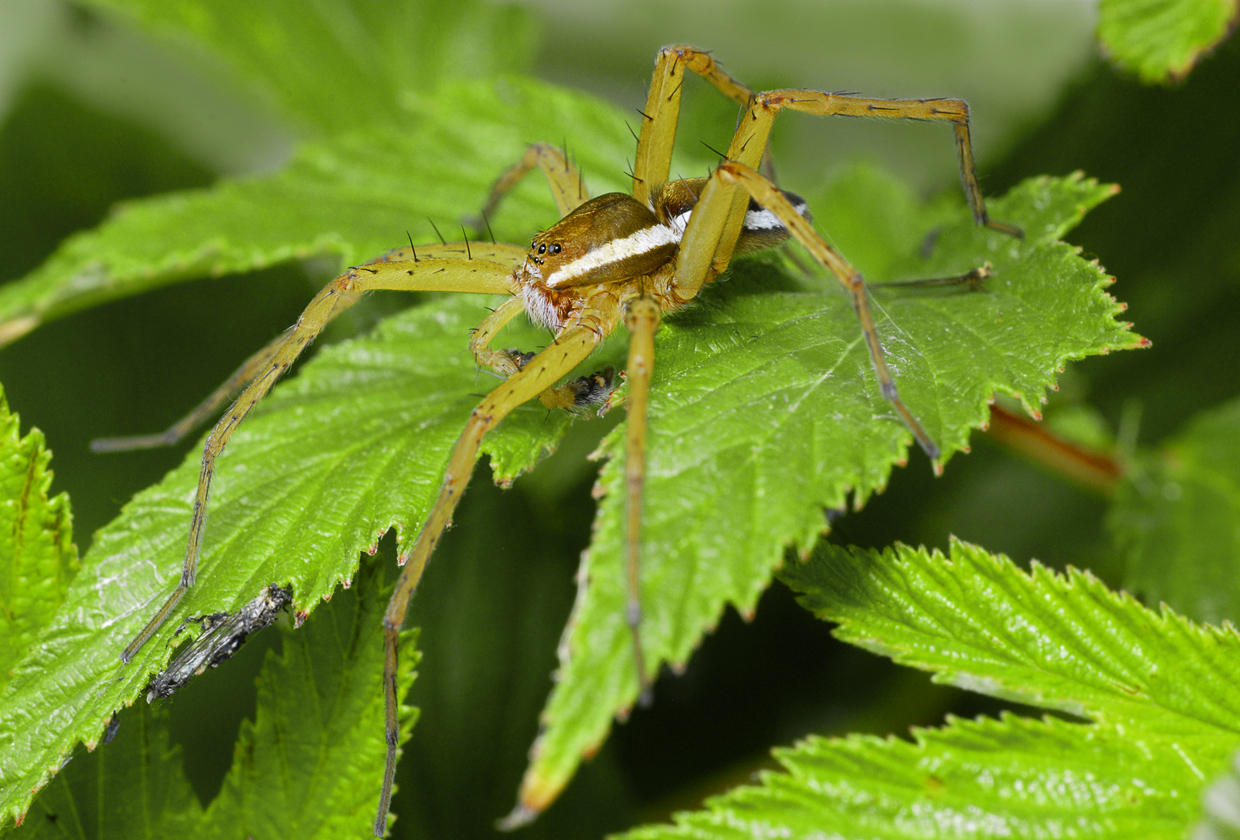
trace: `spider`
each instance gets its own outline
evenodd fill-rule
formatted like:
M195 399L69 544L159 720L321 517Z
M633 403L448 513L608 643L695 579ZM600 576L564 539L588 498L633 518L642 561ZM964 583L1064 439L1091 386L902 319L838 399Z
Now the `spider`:
M120 654L125 664L161 628L194 583L203 537L208 495L216 461L238 424L325 326L368 291L381 289L509 295L475 330L469 347L478 364L495 372L504 380L476 406L452 451L438 496L415 542L401 552L402 570L383 620L387 756L374 835L384 835L395 768L398 731L397 640L417 584L465 489L485 435L517 407L536 398L549 407L580 411L606 401L614 385L611 369L556 386L623 322L629 333L626 450L628 623L643 698L649 697L652 675L642 654L639 578L647 403L655 353L654 338L663 314L691 304L702 288L726 270L734 256L773 247L793 237L845 287L855 308L881 391L931 460L941 452L900 397L872 318L863 276L813 229L805 202L760 173L775 117L783 108L819 116L866 116L951 122L966 194L976 223L1016 237L1020 229L989 219L975 174L966 102L956 99L879 99L806 90L778 90L756 94L729 76L707 52L688 46L670 46L659 51L637 142L632 192L588 197L578 170L557 147L536 143L495 183L483 217L535 166L545 173L562 219L534 237L528 248L506 244L455 243L395 249L334 279L312 300L296 324L253 356L223 385L188 416L160 435L96 441L97 452L174 443L218 409L236 389L245 388L206 438L181 579L160 610ZM685 72L695 72L744 109L723 162L706 178L668 180ZM539 353L491 349L498 331L521 312L554 334L554 340ZM976 285L988 274L984 266L960 278Z

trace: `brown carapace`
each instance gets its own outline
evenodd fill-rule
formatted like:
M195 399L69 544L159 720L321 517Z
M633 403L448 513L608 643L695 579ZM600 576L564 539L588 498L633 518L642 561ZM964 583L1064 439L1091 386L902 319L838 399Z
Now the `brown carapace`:
M525 175L538 166L549 180L562 220L535 236L529 248L506 244L465 243L400 248L339 275L313 299L295 325L256 354L197 409L162 435L96 441L97 452L173 443L216 411L235 390L245 388L207 437L181 578L166 602L120 655L126 663L162 627L194 582L203 535L209 487L217 459L238 424L324 326L371 290L439 291L510 295L509 299L482 321L469 344L476 361L504 379L473 411L451 455L438 496L416 540L402 554L403 569L384 617L387 762L374 834L385 833L397 748L397 642L411 598L471 476L483 437L517 407L536 397L549 407L581 410L608 400L615 377L610 369L556 386L622 323L629 329L626 469L628 617L642 693L647 696L654 671L642 656L639 578L647 400L655 353L654 337L663 314L687 305L741 253L771 247L793 237L839 279L851 297L881 390L931 459L940 452L899 396L873 321L862 276L813 229L804 200L778 188L760 172L775 116L786 109L819 116L844 115L944 121L952 126L966 194L977 223L1019 237L1020 230L988 219L974 169L966 103L955 99L877 99L804 90L779 90L756 94L727 75L708 53L682 45L659 51L637 146L631 195L616 193L590 198L575 167L558 148L536 144L496 182L484 215ZM744 109L724 161L706 179L668 180L684 75L689 71L702 77ZM553 342L536 354L490 348L499 330L522 311L554 334ZM968 275L974 282L986 275L982 267Z

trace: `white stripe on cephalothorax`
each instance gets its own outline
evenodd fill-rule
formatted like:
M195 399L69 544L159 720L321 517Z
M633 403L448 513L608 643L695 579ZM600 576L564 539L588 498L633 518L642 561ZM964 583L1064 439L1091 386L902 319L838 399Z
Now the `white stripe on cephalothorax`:
M680 241L681 233L666 225L658 224L639 230L626 237L609 241L558 269L546 278L546 286L553 287L568 282L593 270L637 256Z

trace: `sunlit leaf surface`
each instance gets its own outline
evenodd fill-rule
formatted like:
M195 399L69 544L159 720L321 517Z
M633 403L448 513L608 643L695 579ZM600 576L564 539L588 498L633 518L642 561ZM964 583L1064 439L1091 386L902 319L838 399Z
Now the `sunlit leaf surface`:
M1201 811L1206 781L1227 769L1240 738L1240 692L1236 688L1240 638L1232 628L1202 627L1168 611L1154 612L1112 592L1086 573L1057 574L1037 564L1028 574L1004 558L957 541L948 556L909 547L880 553L825 546L806 564L792 564L779 575L819 617L840 623L836 635L903 663L931 671L937 680L1086 718L1086 722L1004 716L974 721L950 719L942 729L914 731L912 741L855 736L839 739L813 738L776 754L785 771L763 773L760 785L739 788L708 803L702 811L677 815L674 826L652 826L627 834L627 838L737 838L748 837L931 838L1040 836L1182 838Z

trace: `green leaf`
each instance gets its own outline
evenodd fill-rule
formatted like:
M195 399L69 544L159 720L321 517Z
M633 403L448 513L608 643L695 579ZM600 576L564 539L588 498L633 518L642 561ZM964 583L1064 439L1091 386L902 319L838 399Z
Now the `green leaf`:
M408 114L400 113L303 146L291 165L276 175L225 180L211 188L122 203L102 227L70 237L45 264L25 278L0 290L0 343L14 340L42 323L99 303L191 278L250 270L296 259L331 255L333 270L370 259L404 243L407 231L413 230L415 241L435 240L428 217L451 237L460 230L458 220L477 211L498 174L519 159L532 136L572 136L579 166L588 174L605 173L604 179L590 178L597 191L624 188L616 162L632 151L622 115L592 99L525 80L507 79L496 83L448 83L433 97L410 103ZM554 205L545 187L531 182L511 195L492 224L497 237L524 242L535 225L556 220ZM540 115L534 129L527 116Z
M26 654L38 634L56 612L79 565L76 547L72 544L72 527L69 500L66 493L50 496L53 475L49 468L51 455L39 430L34 428L24 438L20 436L20 418L9 411L3 390L0 386L0 690L6 684L12 667Z
M1098 34L1103 46L1118 63L1131 69L1146 83L1165 83L1181 79L1188 74L1200 58L1228 36L1240 10L1235 0L1102 0L1099 11L1100 17Z
M1119 486L1109 517L1112 534L1128 560L1124 585L1154 602L1161 601L1198 620L1217 622L1240 619L1240 534L1235 527L1240 518L1240 400L1235 400L1215 410L1197 415L1185 430L1154 452L1140 459L1130 478Z
M216 0L210 3L164 3L157 0L93 0L95 5L137 18L145 28L194 42L233 67L245 81L262 86L295 119L327 134L351 130L359 124L381 124L447 75L482 77L523 70L531 53L532 29L522 9L475 0L463 0L449 4L403 3L368 0L307 4L298 0L270 0L261 4L237 0Z
M836 636L901 663L932 671L936 681L1133 730L1172 736L1193 760L1220 766L1240 739L1240 656L1240 637L1232 627L1199 626L1170 611L1152 612L1127 595L1113 593L1091 574L1070 569L1064 577L1035 562L1026 574L1005 558L955 540L950 557L904 546L881 553L825 546L813 562L788 566L779 577L803 595L800 603L820 617L839 622Z
M821 291L736 295L724 283L702 305L667 322L660 334L650 407L642 538L643 644L648 660L682 666L729 603L748 615L789 545L806 551L827 525L822 510L860 504L886 484L891 468L906 459L911 436L879 392L855 316L832 280ZM963 212L938 234L936 251L927 261L911 255L894 274L947 275L990 261L996 274L981 293L875 290L883 315L879 328L905 400L948 456L966 445L970 430L986 423L988 402L997 390L1035 403L1067 360L1141 342L1113 319L1120 307L1101 290L1109 280L1059 239L1090 208L1112 193L1111 188L1074 177L1030 181L991 205L993 216L1023 226L1027 238L1021 243L976 228ZM599 483L604 496L582 579L588 581L574 612L561 667L522 793L522 806L536 810L556 796L582 759L604 739L614 715L630 708L638 689L626 616L623 430L616 430L602 446L609 458ZM923 234L940 218L936 210L919 220L908 199L888 204L890 214L913 214L902 224ZM757 263L736 271L731 282L752 293L770 285ZM849 190L860 201L882 202L890 190ZM922 235L895 246L912 255ZM856 210L862 216L882 216L881 205Z
M912 742L857 736L836 740L813 738L793 749L776 751L785 773L763 773L761 786L740 788L714 800L701 812L679 815L674 826L651 827L626 835L633 838L832 837L848 838L1065 836L1107 838L1180 838L1200 812L1206 781L1226 768L1240 739L1240 637L1232 627L1200 627L1169 611L1154 613L1075 569L1061 576L1036 563L1027 574L1005 559L956 540L949 556L907 547L878 552L824 545L809 562L786 567L779 577L800 593L799 602L822 618L840 623L835 635L900 662L933 671L935 680L1088 718L1094 723L1014 718L968 722L950 718L941 730L915 730Z
M1198 804L1177 785L1189 773L1171 741L1139 742L1114 729L1047 718L1037 721L1006 715L999 720L962 721L951 717L941 730L913 730L912 741L856 735L843 739L810 738L795 747L774 751L785 772L762 772L760 786L742 787L710 800L702 811L675 815L675 825L648 826L621 836L630 840L665 838L802 838L819 837L905 840L912 838L1086 837L1091 838L1182 838Z
M169 749L163 701L150 708L140 699L136 709L121 711L116 739L71 762L35 803L15 837L156 838L176 837L329 838L366 835L373 825L386 750L382 682L382 613L392 586L378 563L363 567L352 590L340 594L295 632L285 627L283 656L269 655L258 678L258 701L254 720L245 720L223 788L203 812L182 773L180 749ZM403 697L412 683L417 656L410 632L403 641L399 689ZM402 710L402 741L406 740L417 716L413 709Z

